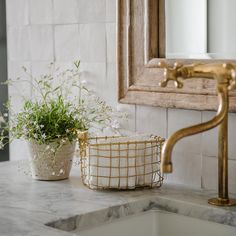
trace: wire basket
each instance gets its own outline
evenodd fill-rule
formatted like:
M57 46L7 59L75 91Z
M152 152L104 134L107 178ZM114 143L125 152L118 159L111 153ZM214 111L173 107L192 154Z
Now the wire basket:
M164 142L163 138L156 136L149 136L119 137L115 136L109 137L102 137L88 138L86 132L79 132L81 172L82 183L92 189L133 189L141 187L147 187L152 188L161 186L163 181L163 177L160 170L160 155L162 146Z

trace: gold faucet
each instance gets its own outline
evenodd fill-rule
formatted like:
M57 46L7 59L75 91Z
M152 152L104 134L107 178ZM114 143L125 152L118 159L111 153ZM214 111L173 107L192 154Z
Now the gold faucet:
M171 156L173 148L177 141L185 137L206 131L219 125L218 142L218 198L213 198L208 200L208 203L219 206L231 206L236 205L236 199L229 199L228 192L228 116L229 98L228 91L236 88L236 70L234 64L203 64L183 65L176 62L172 68L163 62L160 62L158 66L164 69L164 73L165 79L159 85L165 88L170 80L174 81L176 88L183 88L183 80L193 78L202 78L213 79L217 81L217 88L219 104L217 113L215 117L209 121L179 130L170 136L166 141L163 146L161 155L162 159L162 173L172 173L172 165Z

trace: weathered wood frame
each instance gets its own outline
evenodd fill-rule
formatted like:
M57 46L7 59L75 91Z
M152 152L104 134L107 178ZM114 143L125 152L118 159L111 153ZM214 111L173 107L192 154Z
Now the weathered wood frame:
M117 67L118 89L118 98L121 103L135 104L139 104L164 107L203 110L215 110L218 106L215 87L215 81L201 79L187 80L184 84L184 88L178 90L171 84L166 88L161 88L158 84L163 78L163 70L156 67L159 61L164 60L171 64L175 61L183 62L189 64L197 62L211 63L214 62L222 62L219 60L193 60L183 59L177 60L169 59L165 59L165 17L164 12L165 0L117 0ZM236 92L230 92L230 111L236 112ZM236 60L228 60L228 62L236 63Z

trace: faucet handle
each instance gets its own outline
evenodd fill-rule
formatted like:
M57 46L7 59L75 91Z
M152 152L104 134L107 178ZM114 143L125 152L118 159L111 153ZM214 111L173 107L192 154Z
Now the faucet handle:
M158 67L164 69L164 73L165 79L158 84L162 87L166 87L169 81L173 80L176 88L181 88L183 87L183 83L177 78L179 78L178 69L179 69L184 66L183 65L183 64L176 62L175 62L173 67L172 68L166 63L162 61L158 63Z

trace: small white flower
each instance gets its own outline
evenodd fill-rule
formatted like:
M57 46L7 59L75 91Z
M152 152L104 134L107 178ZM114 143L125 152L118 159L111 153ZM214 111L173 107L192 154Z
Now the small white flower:
M8 117L8 113L4 113L3 115L4 117Z
M63 139L62 138L61 143L66 143L66 141L67 140Z
M66 133L69 133L71 131L68 129L66 129Z
M40 125L40 128L44 128L44 125Z
M87 84L87 81L86 80L82 80L81 83L83 85Z
M115 129L119 129L120 127L120 123L116 120L114 120L111 125L111 127Z
M38 137L38 135L36 133L33 135L36 140Z
M46 134L44 134L46 133L42 134L42 139L46 139Z

